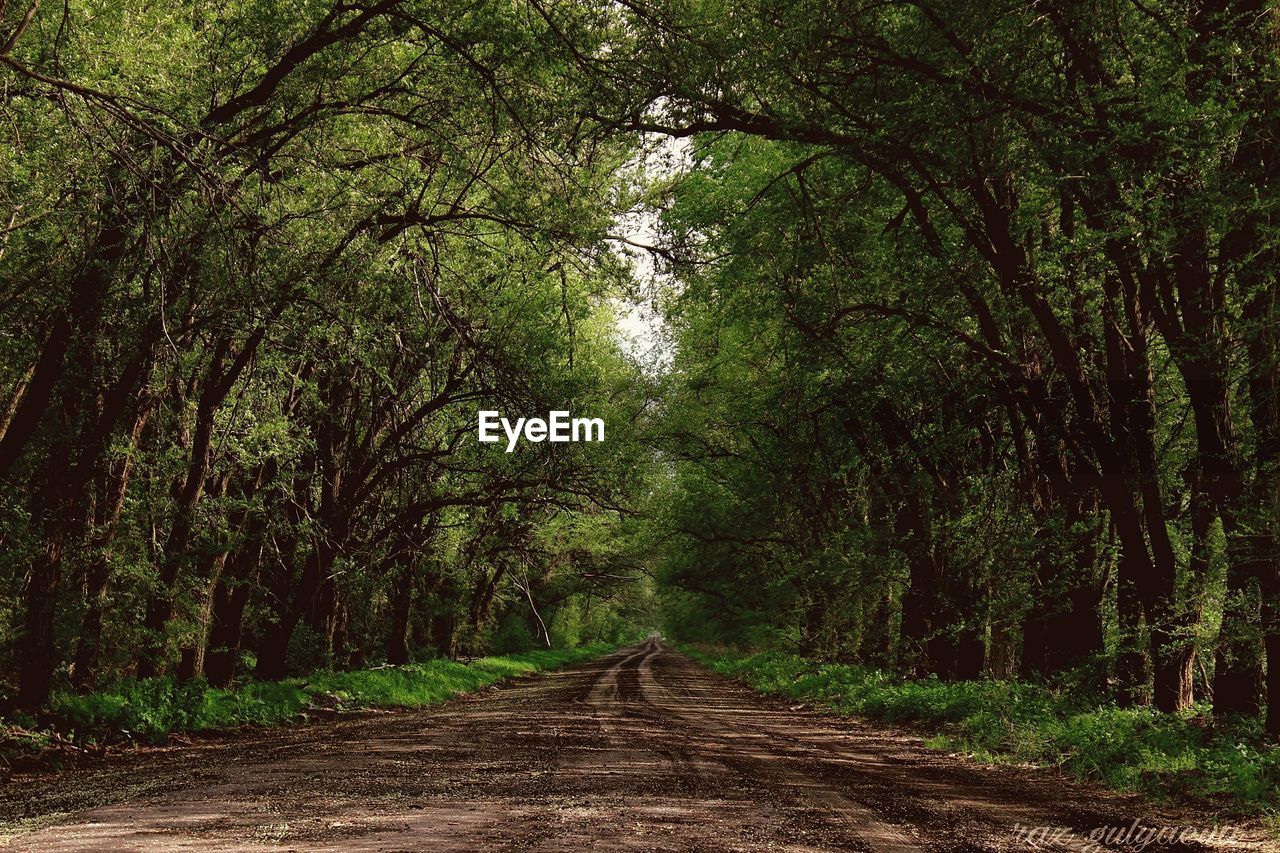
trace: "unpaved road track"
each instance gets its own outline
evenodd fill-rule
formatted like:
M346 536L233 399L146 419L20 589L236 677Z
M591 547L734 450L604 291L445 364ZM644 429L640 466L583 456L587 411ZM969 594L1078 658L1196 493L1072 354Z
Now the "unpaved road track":
M852 850L903 851L1136 849L1090 847L1087 836L1100 827L1204 826L1205 816L1179 813L1030 770L982 767L927 751L915 739L766 700L653 641L578 668L528 679L436 708L270 730L182 748L111 758L78 770L14 780L0 787L0 823L7 824L10 849L41 851L100 850L297 850L386 851L531 849L538 850ZM1254 831L1237 836L1246 844L1147 846L1148 850L1277 849ZM1058 840L1031 847L1017 826L1051 827Z

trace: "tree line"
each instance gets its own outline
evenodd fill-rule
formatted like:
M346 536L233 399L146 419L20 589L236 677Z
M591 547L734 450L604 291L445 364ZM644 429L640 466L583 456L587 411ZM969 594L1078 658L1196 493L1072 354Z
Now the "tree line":
M582 139L554 32L515 6L380 2L307 4L1 4L0 203L6 218L0 240L0 434L1 520L0 607L6 706L37 712L55 687L86 690L116 677L203 678L218 687L241 675L272 679L318 667L388 661L616 635L624 626L616 601L636 596L619 566L623 495L640 476L625 436L611 434L607 452L546 445L507 456L475 441L477 409L542 412L570 407L623 423L643 405L644 383L615 340L612 302L629 284L629 269L607 238L617 211L632 204L617 182L630 158L626 140Z
M648 4L637 15L661 33L629 57L612 126L688 140L688 168L660 188L667 265L683 286L668 299L677 346L660 439L679 464L663 505L666 579L685 590L681 620L736 637L785 636L806 653L865 661L945 678L1024 677L1086 683L1126 704L1149 702L1169 713L1206 699L1218 714L1266 714L1267 731L1279 735L1280 653L1280 410L1277 323L1277 31L1276 10L1266 3L855 2Z
M53 685L168 672L222 683L249 667L266 679L302 668L488 647L503 630L529 638L623 624L658 581L668 623L691 637L793 643L801 652L948 678L1038 678L1173 712L1209 700L1217 714L1260 715L1280 735L1280 526L1280 380L1276 260L1277 17L1268 3L674 0L442 3L381 0L284 10L267 4L4 8L0 56L4 78L2 375L3 646L19 706L36 709ZM640 205L656 213L659 235L648 249L669 284L657 298L672 339L667 369L647 374L617 344L612 305L636 289L617 223ZM486 454L474 439L475 409L528 412L570 409L608 422L607 452L571 445ZM685 162L645 172L655 143Z

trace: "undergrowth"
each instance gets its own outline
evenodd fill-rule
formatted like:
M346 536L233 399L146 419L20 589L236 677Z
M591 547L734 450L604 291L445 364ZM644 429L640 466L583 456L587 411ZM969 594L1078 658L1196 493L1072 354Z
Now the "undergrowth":
M911 726L932 734L925 741L932 748L966 753L986 762L1023 762L1060 768L1078 777L1100 781L1112 787L1159 796L1175 794L1216 801L1237 811L1275 815L1280 811L1280 750L1269 744L1255 720L1213 721L1200 709L1173 716L1150 709L1091 705L1033 684L1013 681L946 682L936 679L910 680L873 668L821 663L777 652L743 653L685 647L684 651L719 672L744 682L762 692L816 703L840 713Z
M466 663L440 659L422 663L345 672L322 671L306 677L277 682L252 682L230 689L214 689L198 681L180 685L168 677L122 682L107 690L85 695L57 691L50 699L45 726L37 728L24 721L7 721L6 751L34 752L52 744L91 745L127 741L162 743L172 734L232 728L244 725L271 726L304 719L308 716L369 707L416 707L432 705L509 678L557 668L602 655L612 647L600 644L562 650L544 650L476 659Z

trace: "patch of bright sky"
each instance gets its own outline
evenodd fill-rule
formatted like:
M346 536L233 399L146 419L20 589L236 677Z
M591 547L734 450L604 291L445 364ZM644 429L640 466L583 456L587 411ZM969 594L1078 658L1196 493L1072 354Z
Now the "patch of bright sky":
M648 206L640 206L617 220L613 233L621 239L615 242L616 250L630 261L637 288L635 300L616 300L618 337L626 352L649 372L660 373L670 366L674 352L674 343L663 318L659 303L664 294L670 294L679 287L676 279L656 263L654 253L645 248L659 246L658 212ZM652 136L646 139L643 160L636 165L648 179L666 179L688 167L690 150L688 139Z

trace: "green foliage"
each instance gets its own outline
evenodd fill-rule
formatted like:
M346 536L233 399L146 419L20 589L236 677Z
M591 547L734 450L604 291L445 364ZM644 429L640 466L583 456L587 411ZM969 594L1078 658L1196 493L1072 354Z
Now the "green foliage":
M170 732L199 729L207 691L203 684L195 682L180 685L169 677L124 682L110 691L85 695L59 694L51 698L50 709L69 730L97 740L107 737L135 738L148 742L162 742Z
M613 646L600 644L567 649L546 649L462 662L441 659L407 665L348 672L322 671L305 678L276 682L250 682L232 689L213 689L199 681L181 685L167 677L123 682L110 690L84 695L57 693L51 698L50 709L56 729L78 740L101 743L122 740L162 743L173 733L209 731L245 725L264 726L284 724L304 717L310 711L352 710L364 707L421 707L441 703L453 697L507 679L566 666L604 654Z
M531 628L525 615L514 611L509 611L502 616L487 640L487 645L495 654L503 654L514 649L526 649L536 646L538 639Z
M1280 811L1280 751L1270 748L1256 720L1238 720L1215 724L1196 714L1168 715L1150 709L1092 705L1038 686L1014 681L945 682L937 679L909 680L879 669L817 662L778 652L749 654L685 646L685 652L718 671L763 692L821 704L840 713L915 727L929 733L929 747L965 752L987 762L1028 762L1060 768L1081 778L1098 780L1110 786L1155 795L1179 794L1210 798L1225 797L1241 811Z
M1265 649L1280 637L1280 369L1280 229L1273 183L1280 98L1274 39L1253 11L1184 4L917 4L654 0L646 2L298 4L70 2L5 6L0 203L0 704L36 715L47 706L84 732L156 739L172 731L291 718L308 705L429 701L472 677L449 668L362 671L365 661L450 657L628 637L658 622L680 638L786 646L808 656L879 666L793 671L779 658L766 678L858 713L940 727L973 752L1025 756L1131 787L1196 773L1244 800L1270 797L1272 756L1244 729L1244 753L1183 717L1105 708L1008 680L1012 675L1177 710L1212 684L1220 710L1270 710L1269 734L1280 738L1280 695L1261 702ZM639 205L651 212L655 298L673 347L650 373L618 341L618 303L637 294L641 269L615 251ZM526 445L509 454L472 440L477 408L519 415L568 408L608 423L605 445ZM134 673L177 672L212 651L211 679L231 684L249 662L269 681L226 693L149 678L78 699L69 691ZM682 140L673 167L646 172L654 132ZM325 667L358 671L274 683Z
M584 141L579 96L590 81L566 71L572 57L609 41L611 24L573 10L555 21L518 4L383 3L221 4L184 0L142 8L131 2L73 0L60 8L8 4L0 14L0 121L10 131L0 151L0 542L0 707L39 713L51 692L183 669L205 645L217 646L211 679L225 684L251 660L266 680L369 661L517 650L547 640L538 616L586 594L601 602L633 579L621 517L647 478L648 462L631 429L651 385L620 344L615 304L634 287L632 271L607 235L634 201L631 134ZM527 444L510 454L475 441L477 409L524 417L564 409L606 421L608 441L587 446ZM150 733L188 727L193 710L187 698L146 680L124 695L82 712Z

